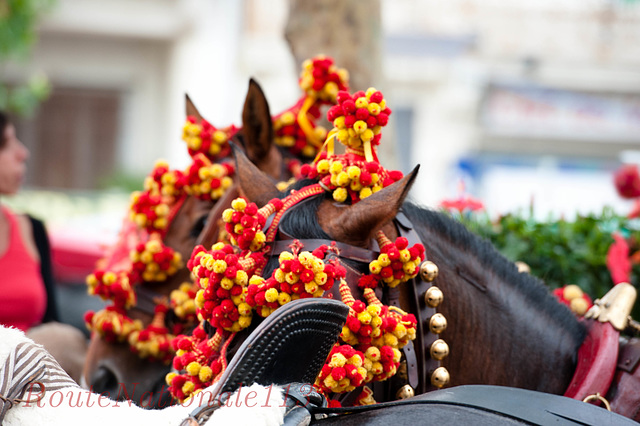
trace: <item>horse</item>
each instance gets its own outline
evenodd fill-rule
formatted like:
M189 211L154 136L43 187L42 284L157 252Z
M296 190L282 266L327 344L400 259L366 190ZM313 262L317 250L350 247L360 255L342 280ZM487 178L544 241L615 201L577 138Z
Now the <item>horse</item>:
M440 336L450 347L449 354L440 362L451 374L448 385L453 388L465 385L505 386L562 396L572 384L578 361L579 350L588 336L588 327L550 293L542 281L526 273L519 272L515 264L505 258L487 241L472 233L459 222L444 214L424 207L407 197L418 172L418 166L400 181L352 205L338 204L326 193L312 197L294 206L281 218L278 235L297 240L301 245L338 242L347 252L349 248L371 250L374 233L381 228L392 242L401 227L413 227L426 248L427 258L438 266L437 278L433 282L441 289L445 299L438 307L438 312L446 317L448 324ZM235 150L239 186L248 199L259 205L280 192L246 158L240 151ZM401 308L412 313L411 299L423 306L427 301L424 294L413 295L405 285L399 296ZM429 372L418 364L420 384L414 387L417 393L422 393L429 383ZM301 181L288 191L298 191L314 181ZM395 390L386 389L385 400L399 398ZM396 220L400 212L406 219L398 225ZM348 259L341 259L346 265L354 262ZM625 412L629 417L638 416L633 412ZM362 269L362 262L352 267ZM417 347L416 352L429 349Z
M171 402L171 397L166 390L164 377L169 371L169 366L159 362L151 362L138 356L130 351L126 343L116 344L108 343L94 333L91 338L81 379L82 385L98 393L107 392L114 397L121 399L127 397L137 402L144 393L149 392L155 396L150 406L164 406ZM292 178L288 169L286 160L288 156L282 148L274 144L274 132L268 102L260 86L254 79L250 79L242 114L244 126L236 132L233 138L244 150L249 158L265 173L270 182L276 182ZM204 239L209 238L217 239L217 234L207 236L202 232L207 222L217 222L221 212L216 212L215 203L188 195L168 227L163 244L172 248L185 259L189 257L193 248ZM144 326L148 325L153 317L154 298L166 297L182 283L190 281L188 268L184 267L163 282L143 283L137 287L138 305L129 311L129 315L132 319L142 321ZM186 95L186 115L202 120L202 116L191 99ZM238 193L233 185L219 201L220 206L226 206Z
M103 394L80 389L46 350L29 339L19 330L0 326L0 423L7 425L58 425L91 423L98 425L125 424L194 425L300 425L307 424L386 425L389 421L418 422L423 424L462 423L501 425L532 424L634 424L630 420L575 400L519 389L485 386L465 386L431 393L397 403L347 408L350 412L327 408L322 397L310 385L346 320L348 309L343 303L325 299L304 299L291 302L261 323L244 342L217 384L206 388L186 402L157 410L146 410L130 402L116 401ZM294 356L300 361L292 364L289 360Z

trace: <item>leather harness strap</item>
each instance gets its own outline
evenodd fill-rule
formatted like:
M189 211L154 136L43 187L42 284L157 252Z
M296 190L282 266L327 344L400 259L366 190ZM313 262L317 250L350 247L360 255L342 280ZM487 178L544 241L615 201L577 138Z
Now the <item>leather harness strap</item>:
M438 389L431 384L431 373L440 366L440 362L431 357L430 348L434 341L439 338L436 334L430 333L429 322L432 316L436 313L436 309L427 305L424 295L432 284L415 277L406 284L408 295L410 312L415 315L417 322L416 334L420 340L416 341L417 345L410 341L402 350L406 364L406 376L403 383L408 383L414 390L416 394ZM357 262L363 266L358 268L346 263L341 263L347 271L346 280L355 298L362 298L362 290L356 286L359 278L363 273L368 273L368 264L377 258L379 250L376 241L372 242L373 249L368 249L357 247L344 243L319 239L297 239L295 244L299 244L307 251L312 251L323 245L329 246L332 250L327 253L327 257L336 257ZM400 211L393 221L400 236L407 238L409 245L422 243L410 220ZM398 288L384 288L379 287L375 289L377 298L390 306L400 307L400 292ZM385 399L395 399L397 390L404 385L395 380L393 385L385 386L374 383L374 394L386 393ZM292 239L286 239L273 242L270 256L277 256L284 251L292 250L293 244ZM346 406L359 393L355 391L340 401ZM336 287L328 297L339 299L340 295ZM293 238L280 231L282 236Z
M618 356L620 334L609 322L605 323L588 319L584 321L588 329L588 334L578 352L578 364L572 380L564 395L566 397L583 400L588 396L597 394L606 395L615 373Z
M424 281L417 277L405 286L409 294L410 311L415 315L417 322L416 334L424 339L417 345L408 345L403 348L407 364L409 383L418 394L438 389L431 384L431 373L440 366L440 362L431 357L430 348L434 341L438 339L437 335L430 332L429 323L432 316L436 313L436 309L427 305L424 295L432 284ZM420 244L421 240L410 221L403 213L399 212L394 221L400 236L407 238L409 245ZM417 371L418 376L417 385L412 384L412 375Z

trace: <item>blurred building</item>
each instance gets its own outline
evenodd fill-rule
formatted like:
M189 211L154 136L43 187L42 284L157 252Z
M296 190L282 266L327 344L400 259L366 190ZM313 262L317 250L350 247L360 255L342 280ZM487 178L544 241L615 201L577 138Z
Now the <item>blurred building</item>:
M412 196L434 207L442 198L455 197L460 178L465 180L467 190L482 198L493 213L528 206L532 198L539 211L593 210L606 203L625 208L613 190L610 175L624 153L640 147L640 2L629 0L447 0L382 0L382 34L383 81L375 85L384 92L394 112L392 116L393 133L387 137L397 145L390 163L406 172L419 162L422 166ZM40 39L29 67L45 71L55 89L35 119L19 130L33 151L29 184L59 188L92 188L116 174L144 176L158 157L168 158L175 167L187 161L180 135L184 117L184 93L188 93L204 116L218 126L238 123L249 76L255 76L262 85L275 113L291 105L298 97L297 70L282 34L288 15L288 0L58 0L55 10L41 22Z

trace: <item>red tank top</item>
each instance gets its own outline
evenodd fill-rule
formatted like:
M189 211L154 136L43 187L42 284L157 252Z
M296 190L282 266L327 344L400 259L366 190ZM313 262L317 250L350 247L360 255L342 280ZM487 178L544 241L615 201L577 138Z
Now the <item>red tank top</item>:
M45 313L47 296L40 269L40 262L35 260L27 250L21 236L20 226L14 214L7 208L0 206L0 214L4 214L9 223L9 244L5 253L0 255L0 324L16 327L24 331L33 326L39 324Z

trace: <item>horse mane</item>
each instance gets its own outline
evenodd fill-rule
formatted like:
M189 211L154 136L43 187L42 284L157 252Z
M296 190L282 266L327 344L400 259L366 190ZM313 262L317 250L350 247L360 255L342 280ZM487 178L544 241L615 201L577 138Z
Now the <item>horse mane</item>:
M580 344L586 336L586 330L571 311L555 299L542 280L530 274L519 272L515 264L502 255L490 241L472 232L460 222L443 213L419 206L412 201L408 201L403 204L402 210L411 221L424 242L429 241L425 229L435 232L441 238L473 255L497 277L514 287L525 299L528 305L547 316L562 327Z

